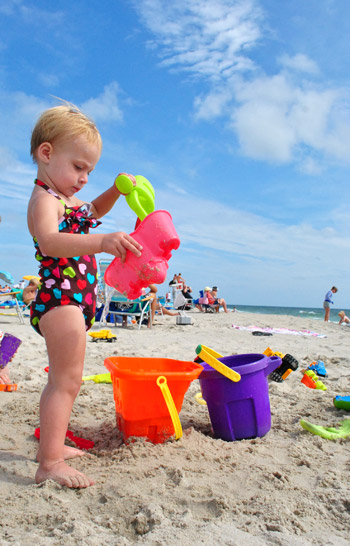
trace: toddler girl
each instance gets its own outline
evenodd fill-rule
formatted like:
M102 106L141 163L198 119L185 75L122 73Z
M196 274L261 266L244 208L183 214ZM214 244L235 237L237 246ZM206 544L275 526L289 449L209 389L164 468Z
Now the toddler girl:
M39 465L35 478L37 483L52 479L68 487L83 488L93 484L93 480L69 466L65 460L83 455L83 451L63 445L74 401L80 389L84 360L87 330L91 327L95 319L97 284L97 268L94 254L104 252L120 258L124 262L127 249L139 257L142 247L131 236L122 232L103 234L89 234L89 229L97 227L100 223L97 219L109 212L121 194L114 184L91 203L86 203L77 198L77 193L87 184L89 175L95 167L100 157L102 145L101 137L94 123L73 105L65 104L47 110L41 115L34 128L31 140L31 154L37 166L37 177L28 207L28 227L34 241L41 282L36 297L31 306L31 323L35 330L45 338L49 360L48 382L42 394L40 402L40 444L37 458Z

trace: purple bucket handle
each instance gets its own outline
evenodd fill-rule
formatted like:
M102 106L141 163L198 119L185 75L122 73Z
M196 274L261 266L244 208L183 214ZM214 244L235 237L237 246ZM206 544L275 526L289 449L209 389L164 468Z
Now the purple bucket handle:
M282 361L280 357L276 356L272 356L267 358L267 364L264 370L265 376L267 376L271 373L278 367L281 365Z

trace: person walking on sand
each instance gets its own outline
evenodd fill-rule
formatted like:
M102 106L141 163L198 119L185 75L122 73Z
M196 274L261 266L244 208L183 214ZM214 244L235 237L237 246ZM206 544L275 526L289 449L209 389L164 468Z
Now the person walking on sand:
M31 305L31 324L36 331L45 338L49 362L48 382L42 393L40 403L40 442L37 457L39 464L35 478L37 484L49 479L71 488L84 488L95 484L94 480L68 465L65 460L85 455L83 451L64 445L65 437L73 405L81 385L86 343L86 332L95 321L97 282L97 266L94 254L104 252L125 261L126 252L130 251L137 256L141 255L142 246L129 235L124 232L89 234L89 228L95 228L101 223L97 219L109 212L121 195L115 184L90 203L80 200L76 195L86 184L100 157L102 145L101 137L96 125L74 105L65 103L42 112L33 130L31 140L31 155L37 166L37 178L28 206L28 229L33 238L37 259L39 263L40 284L35 299Z
M323 307L325 311L324 321L328 322L329 321L330 311L330 305L335 303L332 299L333 294L337 293L338 289L334 286L326 293L324 300Z

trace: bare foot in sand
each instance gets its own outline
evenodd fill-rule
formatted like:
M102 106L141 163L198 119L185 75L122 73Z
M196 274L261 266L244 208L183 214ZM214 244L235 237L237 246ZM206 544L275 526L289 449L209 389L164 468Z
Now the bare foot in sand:
M64 445L64 447L63 456L64 460L73 459L75 458L84 456L89 455L87 452L76 448ZM36 461L40 462L40 450L39 450L36 457Z
M95 481L89 478L82 473L68 466L62 459L51 465L43 467L39 466L35 478L35 482L39 484L47 480L53 480L64 486L71 488L86 488L95 484Z

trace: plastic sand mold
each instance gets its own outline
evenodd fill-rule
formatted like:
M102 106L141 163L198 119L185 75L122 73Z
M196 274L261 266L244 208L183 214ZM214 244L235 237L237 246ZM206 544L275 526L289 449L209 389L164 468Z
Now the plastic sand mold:
M66 437L70 439L73 443L74 442L77 447L81 449L88 450L94 447L94 445L95 445L93 441L84 439L76 436L69 430L67 430L66 435ZM40 428L36 428L34 434L35 437L40 440Z
M338 429L333 427L327 427L315 425L307 421L303 420L300 421L300 425L306 430L314 434L330 440L336 440L340 438L348 438L350 435L350 419L346 419L341 421Z

